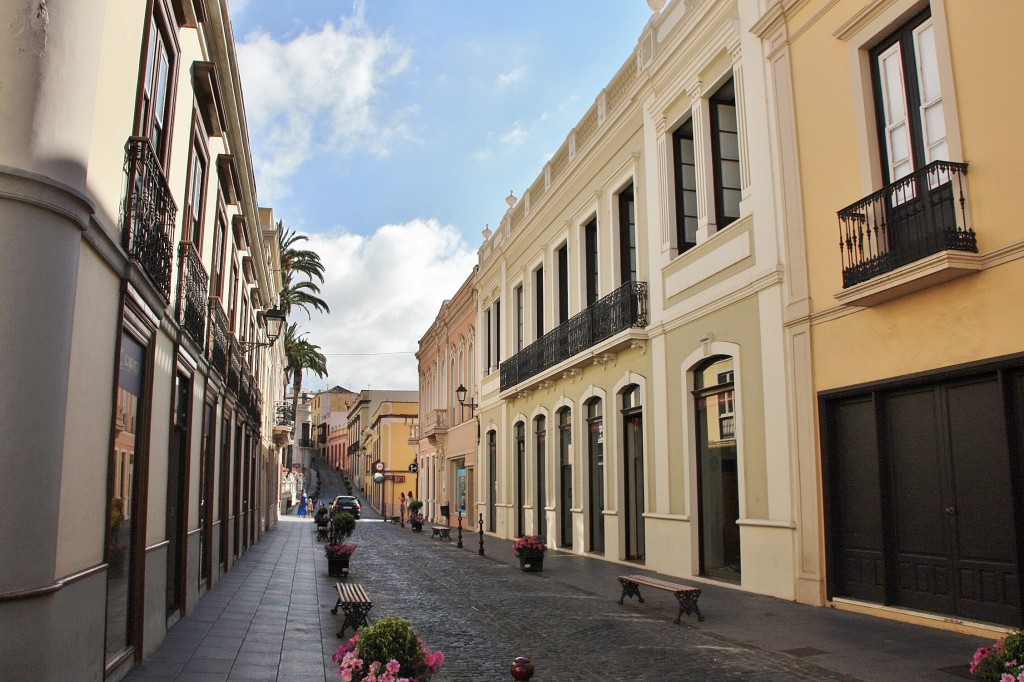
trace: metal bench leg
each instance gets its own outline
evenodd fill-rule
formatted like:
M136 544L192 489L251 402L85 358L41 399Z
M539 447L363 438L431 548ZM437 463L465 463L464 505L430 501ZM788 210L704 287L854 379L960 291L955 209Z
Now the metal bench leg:
M640 603L644 603L644 599L642 597L639 590L639 584L619 578L619 582L621 583L623 590L618 603L623 605L623 600L627 595L631 598L635 596L638 599Z
M337 638L342 638L346 630L350 625L356 632L359 627L368 626L368 614L373 604L343 604L342 607L345 613L345 618L343 622L342 629L337 634Z
M699 623L705 620L699 609L698 600L701 593L699 590L689 590L684 592L678 592L674 593L679 603L679 612L675 621L676 624L680 624L682 614L690 615L696 613Z

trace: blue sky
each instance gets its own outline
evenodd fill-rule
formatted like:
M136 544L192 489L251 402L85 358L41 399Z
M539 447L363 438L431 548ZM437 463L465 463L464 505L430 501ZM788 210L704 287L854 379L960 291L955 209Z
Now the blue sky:
M446 0L231 0L232 25L236 39L260 204L273 207L276 217L309 238L329 269L323 292L333 314L296 319L328 357L329 379L308 378L305 384L314 390L339 384L351 389L416 389L418 382L413 352L445 299L451 297L473 268L485 224L496 225L504 214L509 190L520 196L631 53L651 11L644 0L521 0L517 2Z

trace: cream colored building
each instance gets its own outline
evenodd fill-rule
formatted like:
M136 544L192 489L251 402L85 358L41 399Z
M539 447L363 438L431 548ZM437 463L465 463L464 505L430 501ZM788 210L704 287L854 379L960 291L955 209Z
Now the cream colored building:
M802 407L799 418L815 425L822 473L821 508L824 543L825 598L836 606L933 624L1022 626L1021 539L1024 522L1020 475L1024 436L1024 323L1018 312L1024 284L1024 243L1014 207L1016 166L1024 148L1024 139L1014 127L1021 107L1024 14L1017 2L998 0L979 5L952 0L784 1L773 3L753 31L763 39L772 74L791 72L791 82L779 78L776 125L796 137L778 179L787 192L784 212L789 218L789 241L806 241L807 307L788 321L790 328L811 330L815 403Z
M475 484L480 433L475 414L476 404L479 400L477 392L476 322L477 318L476 273L475 268L452 298L444 301L434 322L420 340L417 358L420 377L418 429L410 435L410 443L416 448L421 497L425 504L422 513L431 521L442 520L447 509L447 521L455 525L460 517L471 517L465 524L475 527L477 520ZM466 389L459 403L459 387Z
M226 0L44 3L15 0L0 4L0 84L0 250L5 256L0 279L5 294L0 304L3 458L0 541L0 656L8 679L116 679L160 645L168 629L197 602L276 519L279 469L272 407L283 391L283 347L264 343L264 319L281 287L273 212L258 208Z
M487 531L506 538L535 533L546 535L550 546L700 581L711 581L781 598L821 603L820 523L812 423L795 409L811 403L807 330L788 326L793 314L807 306L801 250L787 241L778 172L793 137L776 125L764 43L750 30L761 17L757 2L674 0L641 29L636 48L521 198L509 197L509 209L479 251L477 336L481 441L475 499Z

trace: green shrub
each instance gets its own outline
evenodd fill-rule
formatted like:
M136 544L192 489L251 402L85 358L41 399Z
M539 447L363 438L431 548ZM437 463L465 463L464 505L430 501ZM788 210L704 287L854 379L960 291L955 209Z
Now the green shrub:
M421 663L421 650L417 635L410 622L402 618L392 616L381 618L370 626L360 631L358 647L360 655L365 662L380 661L384 663L394 659L402 663L402 673L409 672Z
M339 543L350 536L355 531L356 523L354 516L346 512L335 514L331 521L334 541Z

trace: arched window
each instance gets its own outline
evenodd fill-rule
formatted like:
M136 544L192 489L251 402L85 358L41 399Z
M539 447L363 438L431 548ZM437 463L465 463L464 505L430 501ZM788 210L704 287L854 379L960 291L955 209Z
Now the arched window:
M535 469L535 522L536 534L546 536L547 532L545 507L547 506L546 475L546 418L542 415L534 418L534 431L536 464Z
M626 559L640 559L644 558L645 544L644 508L645 502L644 488L645 482L643 452L643 413L640 386L633 384L625 388L621 394L622 408L624 520Z
M563 407L557 412L559 434L558 444L559 450L558 458L559 464L558 472L559 480L558 485L559 493L558 506L559 528L559 544L563 547L571 547L573 542L572 525L572 463L571 408Z
M516 456L515 504L516 514L516 524L515 533L516 537L524 536L525 516L525 440L525 424L520 421L514 425L514 444Z
M604 435L603 406L600 398L594 397L585 404L588 426L587 452L588 458L588 507L589 529L589 550L596 553L603 553L605 548L604 507Z
M736 522L739 517L738 463L736 441L736 412L734 382L734 358L727 356L714 356L694 369L693 378L697 436L698 507L700 511L701 571L703 575L731 580L739 580L741 575L740 556L740 533Z

